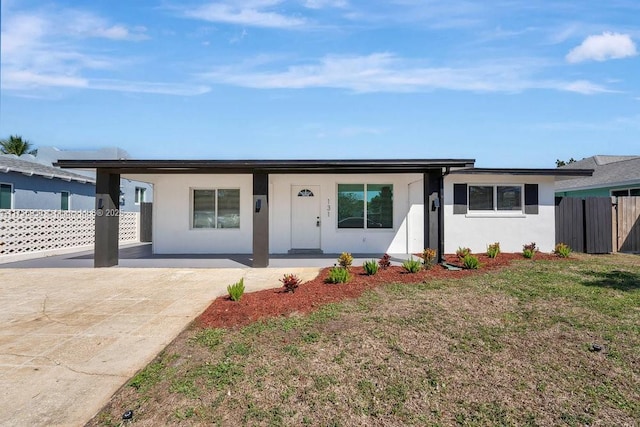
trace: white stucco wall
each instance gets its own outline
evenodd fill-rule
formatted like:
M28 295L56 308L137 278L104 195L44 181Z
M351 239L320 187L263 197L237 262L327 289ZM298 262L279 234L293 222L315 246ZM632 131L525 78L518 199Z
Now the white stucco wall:
M421 174L351 174L339 175L328 174L324 175L270 175L270 252L275 253L286 253L291 247L291 186L296 185L320 185L321 236L320 234L321 248L325 253L339 253L345 251L355 253L407 253L407 233L409 232L407 224L407 214L409 210L409 184L421 179ZM350 184L348 183L369 184L393 184L393 229L339 229L337 225L337 208L336 201L338 184Z
M157 254L215 254L252 253L252 247L253 219L251 207L253 198L252 193L252 175L223 175L219 174L201 175L197 174L189 175L168 174L145 178L154 183L153 230L153 252ZM240 188L240 229L191 229L191 192L193 188L198 189L225 188L231 189Z
M320 239L321 249L326 253L338 253L344 251L355 253L403 253L420 251L422 244L422 215L421 174L354 174L336 175L330 174L308 175L285 174L269 176L270 253L287 253L291 248L291 193L293 185L318 185L319 190L321 222ZM153 234L153 251L158 254L181 253L252 253L253 213L252 175L166 175L144 176L144 180L154 183ZM393 229L338 229L336 199L338 183L393 184ZM190 229L191 207L190 193L192 188L240 188L240 229ZM407 214L410 210L419 216L408 223ZM412 182L412 194L411 201L414 206L410 206L410 186ZM408 239L408 233L420 237Z
M355 253L414 253L423 250L422 174L350 174L290 175L285 174L269 176L270 253L287 253L291 247L291 189L293 185L318 185L319 190L321 220L320 235L320 247L326 253L338 253L344 251ZM445 253L454 253L459 246L469 247L475 252L484 252L488 244L498 241L505 252L520 252L523 244L535 241L544 252L552 252L555 242L554 178L546 176L449 174L445 179L445 198L444 209ZM178 253L251 253L253 234L252 175L176 175L145 175L145 180L154 183L153 253L163 254ZM338 229L336 200L338 183L393 184L394 214L393 229ZM453 214L453 183L480 184L539 184L539 213L535 215L509 212ZM192 188L239 188L241 200L240 215L240 229L190 229Z
M551 252L555 245L555 215L554 192L554 178L547 176L464 174L454 174L448 175L445 179L445 227L445 253L455 253L458 247L468 247L474 252L484 252L489 244L499 242L503 252L520 252L524 244L535 242L542 252ZM539 214L525 214L521 212L501 212L489 213L469 212L465 214L453 214L453 183L466 184L510 184L514 185L533 184L538 184L539 198Z

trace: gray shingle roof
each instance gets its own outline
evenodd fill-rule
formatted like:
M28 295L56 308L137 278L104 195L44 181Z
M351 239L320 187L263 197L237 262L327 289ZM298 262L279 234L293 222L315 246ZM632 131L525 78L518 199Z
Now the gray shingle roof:
M560 180L556 181L556 191L564 191L582 189L609 187L620 185L640 185L640 156L609 156L597 155L580 160L562 167L562 169L576 169L589 168L594 169L593 176L572 179Z
M48 178L54 178L69 181L75 181L85 183L95 183L95 179L90 177L67 171L60 168L22 159L14 155L0 155L0 173L4 173L15 172L30 176L32 175L36 175Z

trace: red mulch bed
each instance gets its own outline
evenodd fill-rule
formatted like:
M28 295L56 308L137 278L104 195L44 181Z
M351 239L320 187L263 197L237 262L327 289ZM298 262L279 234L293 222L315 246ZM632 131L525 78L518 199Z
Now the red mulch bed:
M521 254L502 253L495 259L490 259L484 254L477 254L481 264L481 269L452 271L439 265L413 274L407 273L401 266L392 266L385 270L380 269L376 275L367 276L361 266L351 268L352 279L347 284L329 284L325 283L329 268L322 269L315 279L301 284L294 293L285 293L282 288L265 290L244 294L239 302L232 301L226 296L217 298L196 320L197 324L203 327L230 328L246 325L261 319L290 315L294 313L307 313L322 305L358 297L366 290L390 283L418 283L435 279L454 279L503 267L511 263L512 260L524 260ZM549 254L537 253L533 261L543 259L561 259ZM445 255L447 263L460 266L458 258L454 255Z

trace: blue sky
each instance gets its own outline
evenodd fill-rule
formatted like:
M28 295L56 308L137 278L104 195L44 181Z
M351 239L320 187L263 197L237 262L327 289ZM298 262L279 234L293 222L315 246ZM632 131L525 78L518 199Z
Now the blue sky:
M0 137L18 133L38 146L52 145L65 150L119 146L136 158L258 159L387 158L475 158L479 167L555 167L555 159L581 158L596 154L640 154L640 3L636 0L583 1L457 0L401 0L379 1L327 0L238 0L234 1L120 0L69 1L2 0Z

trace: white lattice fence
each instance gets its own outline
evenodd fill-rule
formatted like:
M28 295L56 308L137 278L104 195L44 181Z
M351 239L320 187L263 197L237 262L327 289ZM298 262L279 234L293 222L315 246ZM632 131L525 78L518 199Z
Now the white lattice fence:
M120 242L135 242L139 241L139 218L140 214L136 212L121 212L119 219L119 238Z
M95 226L95 215L93 211L22 210L0 210L0 255L14 255L90 246L94 244ZM122 212L119 220L120 230L120 242L138 242L138 213L132 212Z

